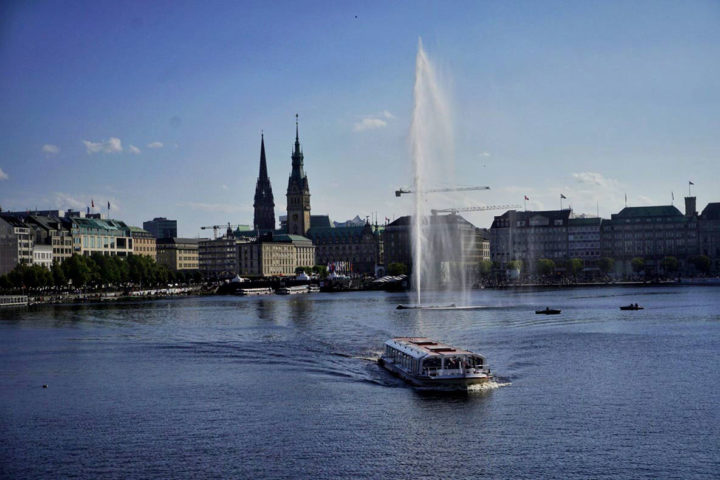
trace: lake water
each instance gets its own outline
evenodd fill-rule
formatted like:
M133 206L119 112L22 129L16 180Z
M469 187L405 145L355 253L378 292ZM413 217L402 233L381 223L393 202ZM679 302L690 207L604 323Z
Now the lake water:
M404 295L373 292L257 297L202 297L103 305L46 306L0 312L0 478L528 478L717 478L720 471L720 287L651 287L647 288L593 288L531 292L475 290L471 303L493 307L484 310L454 311L394 310L397 304L411 301ZM378 367L374 361L390 336L430 336L483 354L504 385L494 390L451 395L416 391ZM535 315L533 310L547 306L563 309L558 316ZM625 312L617 307L633 302L646 306L646 310ZM448 302L452 297L437 297L429 301Z

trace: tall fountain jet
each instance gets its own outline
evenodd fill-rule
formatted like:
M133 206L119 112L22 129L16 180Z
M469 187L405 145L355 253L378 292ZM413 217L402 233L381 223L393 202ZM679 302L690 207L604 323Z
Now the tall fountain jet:
M413 284L416 291L416 303L422 305L423 290L432 286L432 275L437 275L435 256L438 249L449 247L437 234L430 235L433 226L429 217L430 209L428 192L429 184L436 185L454 183L454 159L453 128L450 107L446 94L441 85L435 68L429 59L419 38L416 62L414 92L414 108L412 118L410 137L413 171L414 204L412 234L413 256Z

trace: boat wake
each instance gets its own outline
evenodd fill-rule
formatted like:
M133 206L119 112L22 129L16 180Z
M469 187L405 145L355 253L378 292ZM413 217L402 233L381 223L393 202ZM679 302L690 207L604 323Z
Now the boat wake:
M497 382L499 381L491 381L486 383L470 385L466 388L468 392L480 392L493 390L497 389L501 387L510 386L512 382L503 381Z
M456 306L455 304L445 305L407 305L401 304L396 307L396 309L401 310L467 310L478 310L487 309L493 307L483 306Z

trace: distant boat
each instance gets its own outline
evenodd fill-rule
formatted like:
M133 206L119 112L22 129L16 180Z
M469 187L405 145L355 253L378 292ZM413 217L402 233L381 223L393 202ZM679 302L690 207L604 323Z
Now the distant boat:
M562 313L561 312L561 310L557 309L550 309L549 307L545 307L547 308L543 310L536 310L535 313L538 314L553 315Z
M637 304L629 304L631 305L623 306L619 306L620 310L641 310L645 308L643 307L642 307Z

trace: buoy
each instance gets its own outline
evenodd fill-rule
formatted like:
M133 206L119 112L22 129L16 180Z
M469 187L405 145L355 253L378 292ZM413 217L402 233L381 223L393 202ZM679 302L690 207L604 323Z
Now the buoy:
M42 388L46 388L44 389L48 388L48 385L47 384L43 384Z

